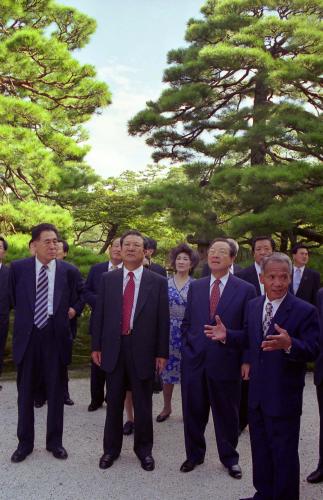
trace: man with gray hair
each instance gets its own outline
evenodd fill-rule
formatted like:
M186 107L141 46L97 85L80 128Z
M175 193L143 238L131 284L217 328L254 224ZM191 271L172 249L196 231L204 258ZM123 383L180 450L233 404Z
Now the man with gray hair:
M306 362L315 360L319 351L319 322L316 308L294 296L287 290L291 281L292 266L289 257L281 253L276 252L264 258L261 265L261 281L265 289L265 295L249 301L246 316L246 328L243 335L238 335L233 331L227 332L223 324L207 327L205 333L212 340L225 342L229 348L245 346L249 348L251 365L249 399L249 422L253 467L253 482L256 489L254 499L291 500L299 500L299 464L298 449L302 400L306 369Z

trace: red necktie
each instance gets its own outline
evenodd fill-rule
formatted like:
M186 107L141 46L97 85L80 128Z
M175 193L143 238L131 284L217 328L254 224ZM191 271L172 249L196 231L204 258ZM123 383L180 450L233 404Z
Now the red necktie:
M213 319L215 315L216 311L220 298L220 290L219 286L221 282L219 279L216 279L213 284L211 293L210 298L210 318Z
M130 335L130 322L133 305L134 299L135 286L134 277L134 273L129 271L128 275L129 279L126 285L123 295L123 300L122 323L122 335Z

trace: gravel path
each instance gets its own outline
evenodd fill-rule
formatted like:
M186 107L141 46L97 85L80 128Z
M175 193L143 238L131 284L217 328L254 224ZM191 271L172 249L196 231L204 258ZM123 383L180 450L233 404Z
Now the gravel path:
M155 424L154 456L156 461L156 468L154 472L144 472L132 450L132 436L125 437L122 454L110 470L101 471L97 465L102 451L102 441L105 410L101 409L93 413L87 413L87 407L89 400L89 379L71 379L70 384L70 393L76 403L74 407L67 407L65 411L65 423L64 444L70 456L66 462L57 460L45 450L45 431L46 407L36 410L36 439L34 452L21 464L12 464L9 459L16 446L16 422L17 416L15 383L2 381L3 389L0 393L0 435L1 443L0 466L0 499L11 500L17 499L104 500L108 499L147 500L169 499L220 500L236 500L253 494L251 471L251 458L248 431L244 432L239 441L240 462L243 470L243 477L240 481L230 478L218 459L211 421L207 429L207 437L208 449L205 463L188 474L179 473L179 467L185 458L179 388L175 387L173 415L165 423ZM304 478L316 467L318 456L318 431L319 419L314 387L312 383L312 376L308 374L305 392L300 448L301 468L301 500L323 500L323 485L309 485ZM154 416L158 414L162 407L162 395L154 395Z

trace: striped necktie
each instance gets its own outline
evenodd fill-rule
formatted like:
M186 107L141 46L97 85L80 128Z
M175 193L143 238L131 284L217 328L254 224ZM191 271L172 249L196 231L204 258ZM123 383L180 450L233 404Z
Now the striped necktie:
M263 321L263 337L266 337L267 334L271 324L273 317L273 306L271 302L268 302L265 307L265 313Z
M130 324L133 305L134 301L135 287L134 274L131 270L128 274L129 279L126 285L123 295L123 301L122 324L122 335L128 335L130 332Z
M211 320L213 320L215 316L217 307L220 299L220 288L219 286L221 282L219 279L216 279L213 284L211 293L210 298L210 316Z
M34 323L37 328L40 329L44 328L47 324L48 320L48 277L47 272L48 266L43 265L40 270L38 278L36 293L35 311L34 318Z

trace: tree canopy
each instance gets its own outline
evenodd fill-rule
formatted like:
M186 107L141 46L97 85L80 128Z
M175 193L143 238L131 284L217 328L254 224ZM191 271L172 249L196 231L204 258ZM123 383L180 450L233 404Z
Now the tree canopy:
M14 229L15 219L12 212L19 210L19 201L33 200L40 211L44 210L41 201L62 205L66 191L87 187L98 178L84 160L88 147L85 142L87 135L82 125L95 113L110 102L110 94L105 83L97 81L94 66L80 64L73 56L73 50L84 47L97 26L94 20L72 8L60 5L51 0L4 0L0 6L0 193L2 203L8 207L8 202L16 206L11 210L0 209L1 230L6 231Z
M156 102L147 102L147 107L129 122L129 132L134 135L146 135L148 144L154 149L153 158L157 161L166 159L182 166L172 168L167 178L152 187L148 204L150 210L170 209L175 224L193 231L197 239L207 239L215 234L228 233L241 239L249 239L252 233L274 233L280 240L283 251L299 237L318 245L323 244L321 208L323 199L322 143L323 131L321 116L322 104L322 2L318 0L208 0L201 10L202 18L189 20L186 35L187 46L170 52L164 78L167 87Z

